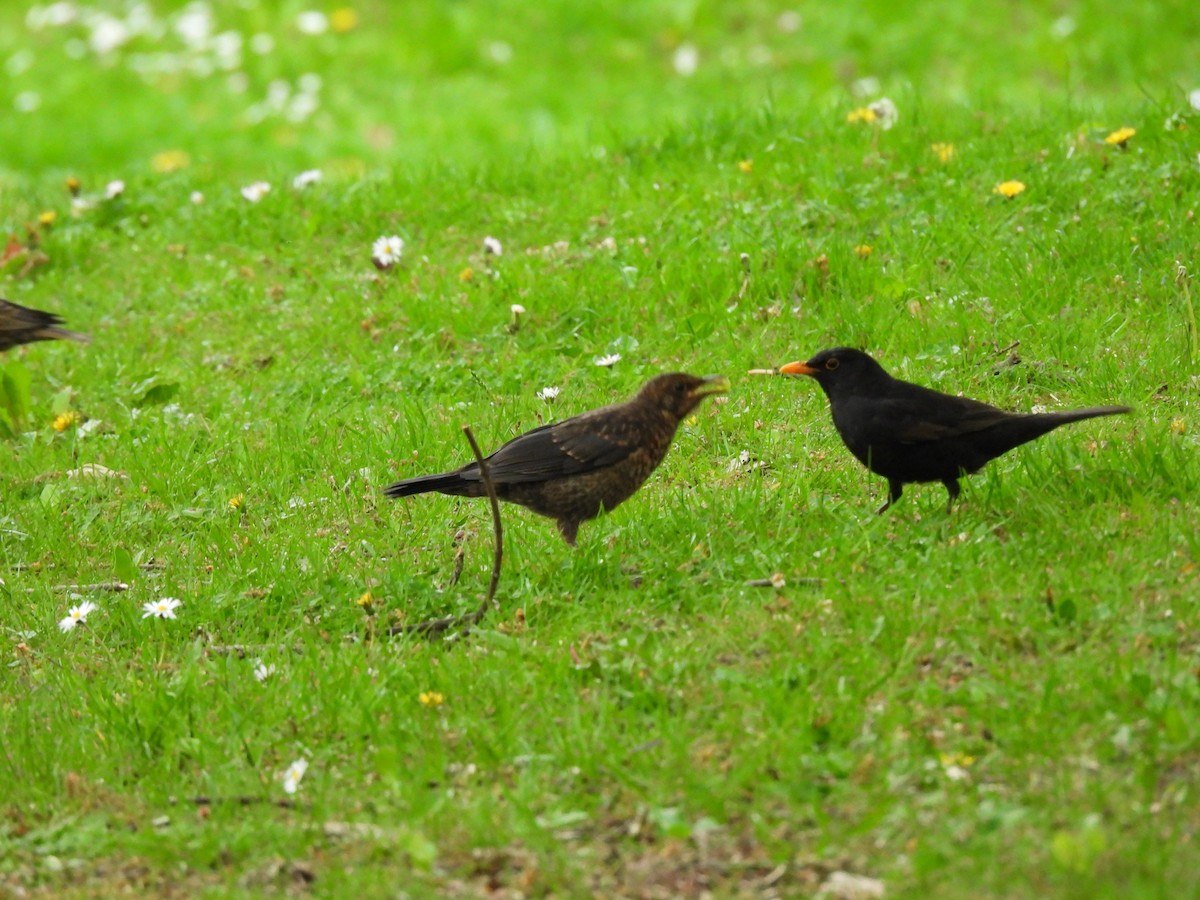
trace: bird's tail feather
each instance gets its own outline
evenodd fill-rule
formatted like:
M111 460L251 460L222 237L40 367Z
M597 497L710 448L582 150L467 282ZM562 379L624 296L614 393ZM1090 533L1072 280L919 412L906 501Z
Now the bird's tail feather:
M1017 419L1009 420L1009 427L1001 430L1006 434L1005 448L1002 452L1046 434L1064 425L1092 418L1126 413L1131 412L1131 408L1123 406L1105 406L1048 412L1028 415Z
M980 454L973 467L966 467L966 471L977 471L987 460L992 459L1018 446L1038 438L1064 425L1096 417L1120 414L1130 412L1130 408L1122 406L1104 406L1006 417L992 428L973 436L973 448Z
M1128 413L1132 411L1130 407L1124 406L1102 406L1071 410L1061 411L1045 414L1054 417L1056 425L1065 424L1090 418Z
M42 328L33 333L36 340L46 340L61 339L70 340L82 343L90 343L91 339L89 335L73 331L57 326L49 326L51 327Z
M416 477L396 482L384 489L384 494L392 499L431 492L437 492L454 495L469 495L472 489L479 486L463 478L461 472L450 472Z

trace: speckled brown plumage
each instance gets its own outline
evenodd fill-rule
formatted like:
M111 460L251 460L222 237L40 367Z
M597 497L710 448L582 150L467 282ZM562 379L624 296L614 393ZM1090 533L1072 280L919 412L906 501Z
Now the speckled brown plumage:
M88 343L89 338L85 335L59 327L63 320L57 315L21 306L6 300L0 299L0 351L6 351L18 345L40 341L59 339L67 339Z
M611 510L635 493L666 456L680 422L708 395L726 392L730 384L723 378L671 373L652 378L632 400L598 409L518 435L485 459L500 500L521 505L555 520L565 542L574 547L579 525L606 510ZM471 497L486 496L478 465L473 462L454 471L404 480L385 488L385 495L394 498L429 492Z

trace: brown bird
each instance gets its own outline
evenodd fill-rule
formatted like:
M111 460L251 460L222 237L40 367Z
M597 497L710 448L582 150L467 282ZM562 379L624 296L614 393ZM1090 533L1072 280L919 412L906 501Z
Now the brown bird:
M869 470L888 479L889 499L878 512L882 512L899 499L906 483L941 481L949 492L948 510L960 493L959 478L964 474L973 474L991 460L1062 425L1081 420L1130 412L1129 406L1109 406L1034 414L1011 414L982 402L945 394L891 377L870 355L847 347L822 351L808 361L788 363L778 370L785 375L808 375L816 380L828 397L835 426L848 449Z
M90 341L89 336L59 327L62 323L62 319L54 314L21 306L6 300L0 299L0 351L6 351L18 345L40 341L59 339L67 339L86 343Z
M595 409L562 421L537 427L509 441L485 459L499 499L524 506L539 514L553 518L567 545L575 546L580 524L612 509L634 494L666 456L680 422L708 396L729 391L729 381L721 376L699 377L675 372L652 378L631 401ZM387 486L384 494L394 498L429 492L471 497L487 496L477 462L472 462L452 472L416 477Z

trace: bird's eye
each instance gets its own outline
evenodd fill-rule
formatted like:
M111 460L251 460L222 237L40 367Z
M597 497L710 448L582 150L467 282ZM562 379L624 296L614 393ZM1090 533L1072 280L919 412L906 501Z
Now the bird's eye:
M838 358L832 358L827 360L825 364L825 368L829 371L833 371L837 369L840 364Z

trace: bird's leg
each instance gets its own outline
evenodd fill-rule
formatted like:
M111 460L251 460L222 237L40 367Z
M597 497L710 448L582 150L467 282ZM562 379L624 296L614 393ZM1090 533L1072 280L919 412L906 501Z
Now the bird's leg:
M961 489L957 479L943 479L943 483L949 494L947 505L947 514L951 511L955 501L961 493Z
M557 527L564 540L568 545L573 548L577 546L576 540L579 527L581 523L579 521L566 519L560 519L556 521Z
M893 479L888 479L888 498L884 505L877 510L877 514L882 514L901 497L903 490L903 482Z

